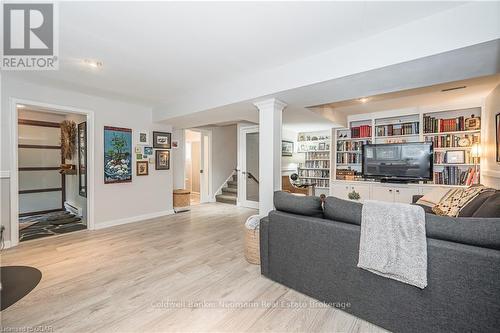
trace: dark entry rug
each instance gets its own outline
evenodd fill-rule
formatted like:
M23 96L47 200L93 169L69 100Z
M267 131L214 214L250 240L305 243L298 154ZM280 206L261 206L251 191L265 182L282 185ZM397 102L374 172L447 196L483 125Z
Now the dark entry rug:
M1 287L0 295L1 309L2 311L23 298L37 286L41 279L42 273L36 268L25 266L7 266L3 267L0 267Z
M19 233L20 237L20 241L24 241L29 240L61 234L86 229L86 225L82 223L81 218L66 211L60 211L62 212L57 212L21 218L20 219L20 229Z

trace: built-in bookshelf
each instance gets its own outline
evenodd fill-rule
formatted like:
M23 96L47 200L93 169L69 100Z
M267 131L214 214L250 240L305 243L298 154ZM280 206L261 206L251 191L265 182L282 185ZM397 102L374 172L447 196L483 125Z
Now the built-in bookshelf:
M446 185L470 185L480 182L480 162L474 147L480 144L481 132L480 122L481 114L481 107L453 110L411 113L400 116L373 118L362 120L351 121L348 128L334 130L334 146L335 152L332 159L335 175L334 179L341 180L361 180L362 144L375 143L379 144L388 143L421 142L425 141L433 143L434 151L434 162L433 166L434 178L432 183Z
M298 174L303 184L315 184L315 188L319 190L325 190L328 195L330 176L330 159L331 139L330 134L327 130L322 132L317 132L299 133L298 138L298 153L304 153L304 163L299 163L298 170Z

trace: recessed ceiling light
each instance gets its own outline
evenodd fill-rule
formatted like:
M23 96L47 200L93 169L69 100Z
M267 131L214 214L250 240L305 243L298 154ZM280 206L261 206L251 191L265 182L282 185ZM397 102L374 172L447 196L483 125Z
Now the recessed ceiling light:
M365 103L370 99L367 97L361 97L363 98L359 98L358 101L362 102L360 103Z
M100 61L88 59L84 59L84 64L92 68L99 69L103 66L103 63Z
M20 109L27 107L25 105L21 104L17 104L17 108L22 108Z

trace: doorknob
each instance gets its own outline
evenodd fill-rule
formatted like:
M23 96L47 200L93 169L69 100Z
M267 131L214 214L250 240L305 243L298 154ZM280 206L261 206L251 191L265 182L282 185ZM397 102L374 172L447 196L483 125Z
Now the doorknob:
M243 175L248 174L244 171L242 171L242 173Z
M200 170L200 173L203 173L204 171L205 170Z

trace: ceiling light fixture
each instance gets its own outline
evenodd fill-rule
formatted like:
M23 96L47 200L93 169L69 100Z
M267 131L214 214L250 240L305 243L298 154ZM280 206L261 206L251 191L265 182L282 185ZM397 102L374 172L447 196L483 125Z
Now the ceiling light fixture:
M359 98L358 101L362 103L366 103L369 99L368 97L361 97L363 98Z
M17 108L24 109L22 108L26 108L26 106L22 104L17 104Z
M101 61L86 59L84 59L84 64L92 68L98 69L102 68L103 64Z

